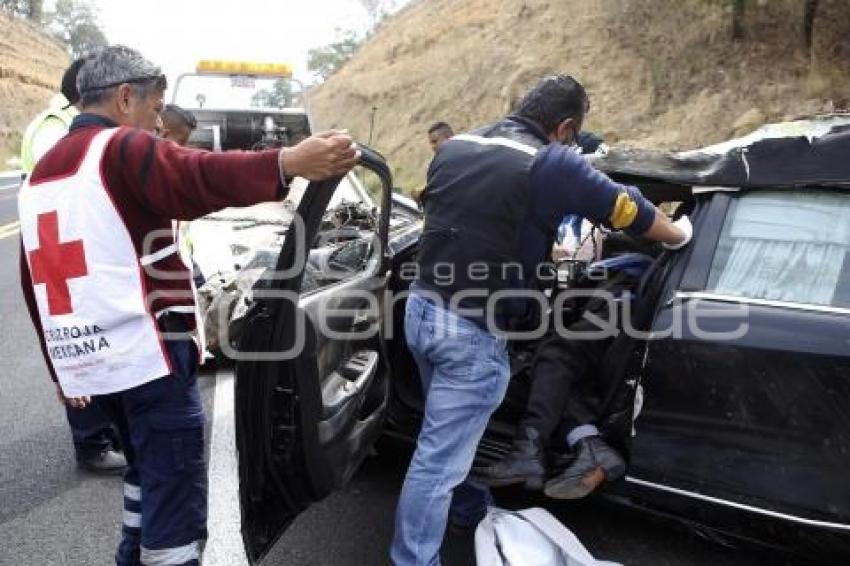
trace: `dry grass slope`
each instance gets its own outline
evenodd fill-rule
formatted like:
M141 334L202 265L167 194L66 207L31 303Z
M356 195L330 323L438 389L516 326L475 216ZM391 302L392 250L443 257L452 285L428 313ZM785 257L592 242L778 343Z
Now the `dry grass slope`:
M811 59L803 50L800 30L801 0L776 0L754 3L746 18L747 39L738 43L730 41L730 19L724 3L696 0L418 0L384 24L347 65L312 93L312 108L319 127L348 127L361 141L368 138L370 109L377 107L373 146L386 154L395 169L398 184L408 189L422 184L430 153L423 132L433 120L446 120L462 131L503 115L530 84L546 72L570 72L584 82L591 93L592 107L587 128L604 134L610 142L670 148L691 148L722 140L762 123L847 106L850 94L850 1L823 0L815 27L815 46Z
M19 153L21 135L28 122L39 112L45 108L51 96L57 92L62 72L69 62L69 57L60 45L25 22L9 18L5 13L0 12L0 101L0 170L5 170L7 159Z

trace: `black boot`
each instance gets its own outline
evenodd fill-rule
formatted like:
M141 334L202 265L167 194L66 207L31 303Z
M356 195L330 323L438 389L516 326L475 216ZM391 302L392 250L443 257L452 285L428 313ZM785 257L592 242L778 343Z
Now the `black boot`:
M77 461L79 466L86 471L97 474L110 475L118 475L125 471L127 463L123 453L112 450L106 450L101 452L92 454L77 454Z
M557 476L546 482L544 492L549 497L560 499L578 499L586 496L604 482L611 482L623 476L626 469L625 461L614 449L609 446L598 436L590 436L579 441L574 448L576 454L574 459L568 467Z
M542 490L545 471L543 448L540 441L540 435L534 428L526 427L521 431L521 436L514 439L512 450L499 461L489 466L477 470L476 478L487 485L494 487L499 487L523 483L528 490Z

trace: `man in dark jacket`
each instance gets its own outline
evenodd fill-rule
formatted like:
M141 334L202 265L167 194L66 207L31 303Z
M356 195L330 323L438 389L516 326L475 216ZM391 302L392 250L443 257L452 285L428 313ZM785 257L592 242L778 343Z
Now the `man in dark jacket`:
M584 158L568 146L574 144L589 106L584 88L571 77L561 75L546 77L521 100L517 114L468 134L457 135L443 144L430 165L425 193L425 220L418 259L419 275L406 304L405 335L422 379L426 400L422 427L398 504L391 558L396 565L437 565L453 490L465 480L490 416L503 399L510 373L505 334L500 332L533 315L532 297L538 266L548 260L559 222L570 212L674 246L684 246L690 234L674 225L633 187L618 185L592 168Z

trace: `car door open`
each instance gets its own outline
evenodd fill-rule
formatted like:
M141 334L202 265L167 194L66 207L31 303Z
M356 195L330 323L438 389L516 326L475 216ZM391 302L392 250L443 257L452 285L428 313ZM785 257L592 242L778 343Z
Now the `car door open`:
M389 390L382 322L388 268L386 250L391 202L392 177L382 157L364 147L361 166L342 180L310 183L301 199L296 216L287 233L275 271L264 278L255 287L255 303L247 317L239 343L236 376L236 432L239 466L243 537L249 559L260 560L295 517L308 506L346 483L370 450L382 428Z

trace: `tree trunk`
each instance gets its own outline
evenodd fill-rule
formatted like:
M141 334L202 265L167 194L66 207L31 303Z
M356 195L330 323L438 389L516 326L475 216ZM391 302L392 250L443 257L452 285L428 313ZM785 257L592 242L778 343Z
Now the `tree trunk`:
M803 41L808 54L811 55L811 52L813 44L813 38L814 24L818 7L819 0L804 0L804 4L803 19L802 23L803 27Z
M27 18L32 21L38 24L43 23L43 0L28 0Z
M741 40L744 36L744 23L743 21L745 13L746 4L746 0L732 0L732 38L735 40Z

